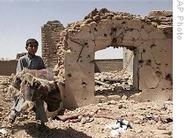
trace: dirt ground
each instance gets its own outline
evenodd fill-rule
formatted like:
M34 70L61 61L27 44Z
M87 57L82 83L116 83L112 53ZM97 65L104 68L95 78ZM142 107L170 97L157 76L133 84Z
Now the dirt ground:
M0 137L6 137L10 138L12 137L19 138L42 137L71 138L108 138L112 137L129 138L171 138L172 136L173 116L172 118L173 106L173 101L147 102L143 102L139 103L135 101L131 100L127 100L127 98L117 101L112 100L107 102L93 105L93 104L73 110L74 111L66 110L62 111L56 118L52 119L50 118L48 122L45 127L41 130L38 129L35 119L34 113L24 114L17 118L16 122L11 126L8 123L8 116L10 112L11 104L11 100L9 95L7 91L7 87L10 82L10 76L0 76L0 128ZM115 123L119 117L127 121L128 121L131 127L128 126L127 128L120 131L123 127Z

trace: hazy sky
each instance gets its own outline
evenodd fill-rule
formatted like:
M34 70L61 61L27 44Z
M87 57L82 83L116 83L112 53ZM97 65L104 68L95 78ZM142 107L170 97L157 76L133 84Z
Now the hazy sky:
M15 59L16 53L25 52L25 43L26 39L31 37L35 38L39 41L40 45L38 52L38 55L41 55L41 26L51 20L59 20L65 27L69 23L79 20L81 20L90 12L95 8L99 9L102 8L106 8L112 11L129 12L133 14L147 15L151 10L172 10L172 0L58 0L60 1L52 0L0 0L0 49L1 47L0 53L0 57L8 58L11 59ZM113 54L109 50L105 53L114 57L114 53L117 57L122 57L122 50L114 50ZM101 59L101 54L97 56Z

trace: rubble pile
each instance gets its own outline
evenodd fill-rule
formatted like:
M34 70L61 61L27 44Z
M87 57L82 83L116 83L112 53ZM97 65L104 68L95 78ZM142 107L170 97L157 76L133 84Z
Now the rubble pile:
M11 101L10 96L8 93L8 86L10 85L11 79L13 77L7 76L0 76L0 96L1 94L0 98L0 102L1 100L0 105L0 122L7 116L10 111L9 112L9 108L6 107L9 106ZM8 106L3 106L6 105Z
M12 80L12 76L0 76L0 90L2 93L6 93L8 89L8 87L10 84Z
M0 123L1 121L0 126L0 137L4 137L7 136L7 132L4 128L3 130L3 127L7 126L7 122L8 120L7 116L9 116L10 111L12 104L11 99L12 101L10 94L8 92L8 88L12 80L12 76L0 76L0 102L1 100L0 105Z
M133 84L133 79L132 81L133 76L132 73L129 73L125 71L125 69L121 71L104 72L99 73L95 73L95 89L96 93L98 91L102 91L111 90L113 91L118 89L129 90L131 89Z
M173 105L172 101L149 102L145 102L139 103L132 100L120 100L118 101L112 100L104 103L94 104L78 108L74 110L63 110L54 120L50 119L46 125L48 126L43 131L39 131L36 123L34 113L24 114L20 116L12 127L8 125L7 117L10 111L11 105L11 100L7 91L7 87L10 83L11 77L7 76L0 76L0 98L1 102L0 111L0 122L1 120L0 129L0 137L13 137L17 138L21 137L52 137L83 138L89 138L110 137L113 135L112 131L117 132L112 126L110 130L109 126L117 121L118 118L121 118L125 120L130 123L131 127L127 128L121 133L114 133L114 135L122 138L129 137L141 137L164 138L172 138L172 124L173 126L172 111Z
M159 138L164 137L172 137L172 121L173 123L172 114L172 108L173 104L171 101L167 101L158 103L150 102L138 103L134 101L130 100L130 101L125 100L115 101L114 100L104 103L100 103L96 105L89 105L84 107L78 108L73 111L65 111L64 115L58 116L58 120L60 120L77 130L85 132L88 136L96 138L101 137L111 137L111 132L108 126L112 123L114 123L117 119L121 119L126 120L130 123L131 128L128 128L120 137L124 138L127 137L155 137ZM60 128L60 121L56 121L57 126Z

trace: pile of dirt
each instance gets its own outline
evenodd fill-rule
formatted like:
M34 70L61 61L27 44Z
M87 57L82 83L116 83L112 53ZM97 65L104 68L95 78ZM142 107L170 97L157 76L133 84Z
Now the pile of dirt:
M39 130L35 118L34 113L32 112L28 114L21 115L11 127L8 121L8 115L10 111L11 101L8 93L7 92L7 87L10 83L10 77L0 76L0 98L1 102L0 111L0 137L56 137L79 138L89 138L112 137L112 136L124 138L129 137L142 137L161 138L172 137L172 128L173 122L172 115L173 101L153 102L146 102L140 103L130 100L122 100L116 101L112 100L107 102L93 105L93 104L76 109L72 111L64 109L57 117L53 119L49 119L47 126L42 129L44 130ZM119 117L129 122L132 128L129 127L121 132L115 133L118 131L113 127Z

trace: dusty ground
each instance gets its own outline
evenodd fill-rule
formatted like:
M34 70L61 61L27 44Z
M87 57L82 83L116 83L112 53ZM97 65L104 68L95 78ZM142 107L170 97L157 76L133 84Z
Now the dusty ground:
M111 132L116 131L109 127L111 125L116 122L116 118L122 118L130 122L132 128L128 128L117 137L126 138L167 138L172 137L172 128L173 122L172 113L173 103L172 101L152 102L146 102L140 103L130 100L131 101L124 99L117 101L112 100L105 103L101 103L94 105L90 105L71 111L66 110L62 113L55 119L49 119L49 122L47 123L47 127L40 131L37 126L33 113L23 115L17 118L16 122L13 126L9 126L7 120L8 115L10 111L11 103L10 98L7 92L7 85L8 87L10 77L6 76L0 76L0 126L0 137L13 137L17 138L36 137L50 137L77 138L108 138L112 136Z

